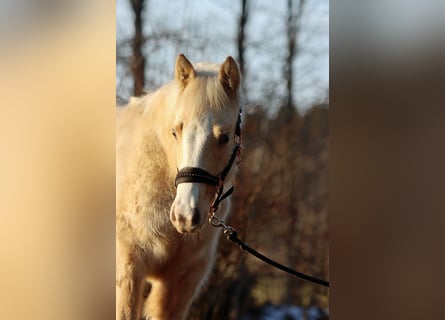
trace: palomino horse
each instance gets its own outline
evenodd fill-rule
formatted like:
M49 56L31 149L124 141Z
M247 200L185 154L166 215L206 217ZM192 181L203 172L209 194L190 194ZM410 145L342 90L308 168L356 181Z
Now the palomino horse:
M219 233L206 222L210 204L215 195L216 186L224 183L224 191L234 185L236 166L226 165L233 160L238 143L240 101L239 97L240 75L238 67L233 58L228 57L221 66L198 64L193 66L182 53L176 60L174 80L153 93L140 98L132 98L127 106L117 110L116 217L116 319L139 320L143 312L148 319L184 319L191 303L208 277L214 261ZM218 213L219 218L226 218L230 207L230 198L221 203ZM144 304L144 289L148 282L151 287ZM225 179L221 178L223 170Z

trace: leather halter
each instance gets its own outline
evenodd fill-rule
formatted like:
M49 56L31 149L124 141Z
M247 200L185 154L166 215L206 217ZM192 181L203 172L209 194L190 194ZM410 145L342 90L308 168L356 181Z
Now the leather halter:
M233 149L232 153L227 164L221 172L216 176L212 175L207 171L203 169L196 167L185 167L178 171L177 175L175 179L175 187L182 183L203 183L211 185L216 186L222 185L240 152L241 148L241 110L240 108L238 115L234 138L235 140L235 145Z

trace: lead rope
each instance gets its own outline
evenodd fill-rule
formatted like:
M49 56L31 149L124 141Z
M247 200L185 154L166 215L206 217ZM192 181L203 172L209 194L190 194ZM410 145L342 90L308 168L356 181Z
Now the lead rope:
M209 210L209 222L213 227L218 228L223 228L226 238L236 244L244 251L251 254L258 259L269 264L274 267L293 275L301 279L312 282L318 284L322 286L329 287L329 282L325 280L319 279L290 268L269 258L255 250L250 247L245 243L238 238L238 234L235 229L228 225L215 214L219 207L220 202L232 194L233 190L233 187L228 190L227 192L223 193L224 186L221 181L216 193L215 198L212 203Z
M241 150L241 110L240 108L235 135L235 146L229 161L227 165L218 177L219 181L214 200L212 202L208 214L208 220L211 225L216 228L220 227L224 229L224 234L226 238L236 244L244 251L251 254L260 260L281 270L302 279L327 287L329 287L329 282L303 273L283 265L267 257L255 250L239 239L236 230L232 227L225 224L225 222L216 215L218 209L221 202L222 201L233 193L234 188L232 186L228 191L224 192L224 181L234 163L236 158L239 157Z

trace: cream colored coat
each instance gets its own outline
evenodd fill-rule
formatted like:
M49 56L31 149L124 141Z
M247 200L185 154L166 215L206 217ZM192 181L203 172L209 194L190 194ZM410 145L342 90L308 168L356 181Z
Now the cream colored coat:
M240 78L238 67L232 58L228 57L220 67L205 65L193 66L183 55L179 55L175 67L175 80L157 91L141 98L132 98L127 107L117 109L116 189L116 319L139 320L143 313L148 319L165 320L184 319L191 303L208 277L214 262L219 232L206 223L207 211L215 190L213 186L196 183L183 183L175 190L174 181L177 171L185 166L198 166L215 175L219 173L228 161L233 145L232 139L225 145L218 144L218 137L222 134L234 135L239 105L238 93ZM229 212L230 198L223 202L218 215L224 219ZM192 226L191 212L199 212L199 225ZM234 183L235 168L227 178L227 188ZM148 298L144 301L144 291L149 288Z

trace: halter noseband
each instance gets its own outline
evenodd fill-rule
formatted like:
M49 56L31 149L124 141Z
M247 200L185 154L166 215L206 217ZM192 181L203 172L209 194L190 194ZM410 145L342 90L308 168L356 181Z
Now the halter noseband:
M219 178L210 174L209 172L200 168L192 167L185 167L178 172L175 180L175 184L176 188L180 183L191 183L195 182L208 184L216 186L219 184Z
M215 186L220 186L220 191L222 192L223 184L228 174L241 150L241 108L238 114L237 124L235 130L235 145L233 149L232 153L227 164L218 176L215 176L203 169L195 167L186 167L179 170L176 176L175 181L175 187L182 183L203 183ZM225 193L226 197L233 192L233 186L229 191Z

